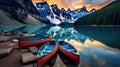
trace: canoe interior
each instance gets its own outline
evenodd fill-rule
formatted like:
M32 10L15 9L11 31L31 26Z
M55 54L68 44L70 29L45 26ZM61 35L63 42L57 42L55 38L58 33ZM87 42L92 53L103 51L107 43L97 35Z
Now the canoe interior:
M56 42L54 41L50 41L46 43L42 46L40 48L37 55L37 58L39 58L46 55L55 49L56 45Z
M79 55L75 54L77 52L75 48L71 45L66 42L62 41L59 41L59 52L58 50L59 54L59 55L61 59L67 67L71 67L70 66L74 67L78 67L79 63Z
M68 51L72 53L76 53L77 52L75 48L71 45L68 43L64 41L59 41L59 43L60 47L67 51Z

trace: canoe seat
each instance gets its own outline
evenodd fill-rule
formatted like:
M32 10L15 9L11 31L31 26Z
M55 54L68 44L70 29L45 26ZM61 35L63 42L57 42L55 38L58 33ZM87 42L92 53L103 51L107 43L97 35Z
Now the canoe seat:
M55 41L51 41L50 40L49 45L56 45L56 42Z
M53 50L44 50L46 51L42 51L45 52L51 52Z
M35 37L27 39L26 40L31 42L35 42L46 39L43 37L42 38L38 37L34 38Z
M75 49L68 49L67 51L74 53L76 52Z
M40 54L38 55L42 56L47 54L53 50L45 50L38 53Z
M45 49L48 50L53 50L54 47L55 49L55 46L49 46Z
M62 45L61 47L64 49L70 49L69 45Z

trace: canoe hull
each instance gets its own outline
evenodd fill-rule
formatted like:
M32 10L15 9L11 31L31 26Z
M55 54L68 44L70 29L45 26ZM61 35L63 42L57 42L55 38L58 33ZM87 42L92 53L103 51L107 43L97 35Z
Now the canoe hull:
M58 44L53 51L52 51L48 54L39 58L38 59L37 61L38 67L42 67L48 62L52 59L55 58L56 61L56 58L58 50ZM55 61L54 60L54 62L55 62Z
M19 46L20 50L22 48L27 48L28 47L41 45L53 39L54 38L50 37L48 38L47 38L43 40L41 40L37 42L29 42L24 44L20 43L19 42ZM20 40L20 42L26 42L26 40Z
M59 55L64 63L66 64L70 63L69 64L75 65L79 65L79 58L80 60L79 55L75 54L63 49L63 48L60 47L60 45L57 47L59 47L59 51L58 49Z

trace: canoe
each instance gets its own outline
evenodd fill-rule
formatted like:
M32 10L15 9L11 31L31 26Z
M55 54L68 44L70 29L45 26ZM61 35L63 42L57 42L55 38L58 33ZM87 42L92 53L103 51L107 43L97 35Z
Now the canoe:
M65 64L78 65L79 65L79 55L75 54L77 52L75 48L71 45L64 41L59 41L58 49L59 51L58 50L59 54L59 55L62 60Z
M58 44L57 46L55 41L50 41L46 43L42 46L40 48L37 55L38 60L37 61L38 67L44 67L44 66L47 62L51 62L49 61L57 56L58 46ZM54 65L55 61L54 62L52 65Z
M34 37L30 37L22 39L19 39L19 43L18 44L20 49L23 48L27 48L28 47L41 45L53 39L52 37L41 37L37 36L39 37L35 36Z

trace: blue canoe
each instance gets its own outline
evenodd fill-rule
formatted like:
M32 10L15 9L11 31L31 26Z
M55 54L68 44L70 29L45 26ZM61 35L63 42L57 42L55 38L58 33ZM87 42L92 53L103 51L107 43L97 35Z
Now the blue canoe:
M79 59L80 61L79 56L80 55L74 54L77 52L75 48L71 45L68 43L64 41L59 41L58 50L59 48L59 55L62 60L65 64L68 63L75 65L79 65Z
M38 67L43 67L44 65L45 64L52 58L56 56L57 54L58 48L58 44L57 46L55 41L50 41L46 43L42 46L40 48L37 55L38 61L37 60Z

